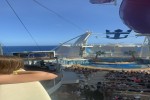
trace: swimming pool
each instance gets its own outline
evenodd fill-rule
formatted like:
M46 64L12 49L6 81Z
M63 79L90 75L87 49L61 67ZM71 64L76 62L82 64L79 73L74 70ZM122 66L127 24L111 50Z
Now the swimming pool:
M113 62L111 64L110 60L109 62L101 62L99 63L91 62L87 59L62 59L58 61L60 62L59 63L63 65L70 65L77 64L85 66L92 66L90 67L94 66L92 67L103 68L110 68L125 69L131 69L142 68L147 67L147 65L139 64L133 62L129 63L131 62L120 62L119 60L117 64ZM116 59L115 60L116 62Z
M121 64L114 64L116 63L112 64L106 63L107 64L95 63L91 63L87 64L84 64L84 66L91 66L95 67L108 68L114 68L121 69L119 68L123 69L127 69L140 68L146 67L146 65L142 65L134 63L129 63L125 64L127 63L123 64L125 63Z

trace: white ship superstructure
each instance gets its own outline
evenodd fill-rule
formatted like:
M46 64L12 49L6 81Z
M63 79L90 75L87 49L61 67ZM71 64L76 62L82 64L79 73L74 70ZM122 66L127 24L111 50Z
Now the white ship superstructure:
M91 32L87 32L85 33L79 37L78 38L76 41L68 46L68 44L66 47L66 44L62 45L58 48L56 50L56 55L60 57L72 58L93 57L97 54L95 53L99 51L104 51L105 53L105 55L101 55L101 56L108 57L126 57L131 55L126 55L125 52L130 51L134 51L136 52L136 56L139 56L141 52L141 50L142 44L104 44L106 45L102 44L91 44L87 43L88 41L88 39L92 33ZM149 51L145 51L143 55L147 53Z

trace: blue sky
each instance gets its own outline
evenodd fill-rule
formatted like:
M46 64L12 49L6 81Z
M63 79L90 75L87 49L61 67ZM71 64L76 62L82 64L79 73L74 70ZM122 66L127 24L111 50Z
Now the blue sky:
M39 2L56 13L59 15L57 15L43 8L38 5L32 0L8 0L12 7L13 7L20 18L30 32L34 39L34 41L29 34L22 25L8 5L5 0L1 0L0 7L0 41L4 46L30 45L36 45L35 42L36 41L38 45L57 45L61 42L64 42L72 38L82 34L86 32L87 31L91 31L93 34L90 38L88 42L91 43L103 44L112 43L143 43L144 39L144 37L135 37L135 33L133 31L129 36L129 38L120 40L112 40L104 38L105 36L105 30L108 29L112 31L119 28L125 31L130 28L123 24L123 23L119 16L119 8L121 0L118 0L117 5L117 6L112 5L108 5L92 4L87 0L36 0Z

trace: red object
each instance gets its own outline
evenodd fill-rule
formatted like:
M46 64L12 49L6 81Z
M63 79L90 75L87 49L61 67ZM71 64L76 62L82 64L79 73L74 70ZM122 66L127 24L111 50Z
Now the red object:
M138 33L146 34L150 34L150 0L123 0L120 7L120 11L119 13L121 18L126 25L133 30Z

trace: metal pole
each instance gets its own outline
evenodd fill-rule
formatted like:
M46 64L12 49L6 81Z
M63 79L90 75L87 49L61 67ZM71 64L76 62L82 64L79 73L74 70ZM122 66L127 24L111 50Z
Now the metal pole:
M55 80L55 78L54 81L53 80L54 83L54 87L56 83Z

